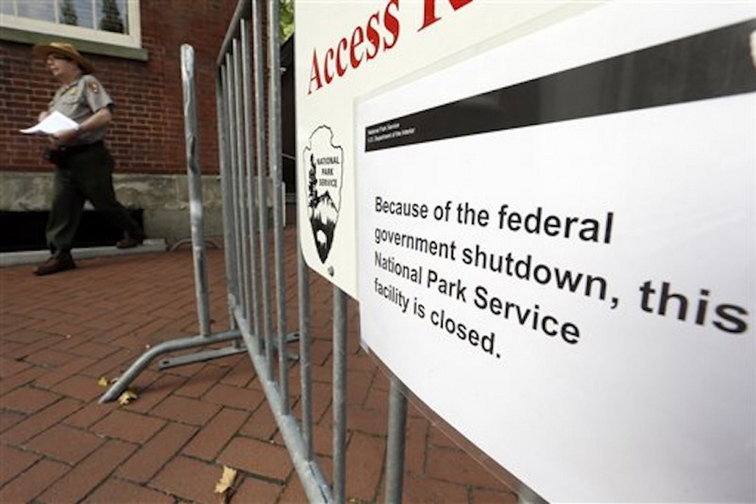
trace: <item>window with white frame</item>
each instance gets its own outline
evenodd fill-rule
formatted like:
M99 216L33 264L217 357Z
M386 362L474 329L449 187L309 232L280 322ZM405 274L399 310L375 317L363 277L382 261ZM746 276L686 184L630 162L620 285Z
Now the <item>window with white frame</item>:
M0 26L19 30L73 38L136 48L141 47L141 36L139 10L139 0L0 0Z

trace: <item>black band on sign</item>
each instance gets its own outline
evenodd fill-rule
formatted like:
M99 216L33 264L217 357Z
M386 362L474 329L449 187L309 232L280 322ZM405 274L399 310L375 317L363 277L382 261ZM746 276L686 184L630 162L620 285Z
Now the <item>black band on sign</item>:
M756 91L756 70L750 48L750 34L756 30L756 18L746 21L596 62L481 94L369 126L365 129L366 151L371 151L438 140L522 127L746 93Z

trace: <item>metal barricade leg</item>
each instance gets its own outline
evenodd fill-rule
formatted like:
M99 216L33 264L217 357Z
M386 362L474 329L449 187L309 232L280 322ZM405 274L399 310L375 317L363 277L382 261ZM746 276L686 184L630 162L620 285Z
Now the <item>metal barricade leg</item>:
M99 399L100 404L112 401L116 399L126 390L128 386L142 371L148 367L151 362L159 356L166 353L193 348L240 338L242 334L237 330L208 335L203 335L166 341L154 346L140 356Z
M386 483L385 502L391 504L398 504L402 502L402 498L407 416L407 401L404 386L398 378L392 375L390 387L388 430L386 465Z
M346 432L347 422L346 399L346 370L347 350L346 327L346 294L337 287L334 287L333 292L333 411L334 418L333 433L333 488L334 502L340 504L345 502L346 447Z

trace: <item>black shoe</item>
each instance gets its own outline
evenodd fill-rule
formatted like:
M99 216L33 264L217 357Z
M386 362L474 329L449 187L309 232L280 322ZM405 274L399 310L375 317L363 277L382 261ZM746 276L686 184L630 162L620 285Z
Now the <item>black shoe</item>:
M116 248L123 249L132 248L142 244L144 240L144 236L138 237L133 237L128 233L124 233L124 238L120 240L116 244Z
M40 276L52 274L63 271L74 269L77 267L70 255L62 255L57 257L51 257L44 263L36 267L33 271L34 275Z

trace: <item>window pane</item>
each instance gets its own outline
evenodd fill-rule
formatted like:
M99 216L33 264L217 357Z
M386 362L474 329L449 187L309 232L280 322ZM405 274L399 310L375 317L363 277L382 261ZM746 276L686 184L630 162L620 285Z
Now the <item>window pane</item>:
M118 33L128 33L126 24L125 15L126 9L125 2L119 2L116 0L97 0L98 10L98 29Z
M60 4L59 3L60 9L59 17L60 23L75 26L80 26L79 21L79 17L75 6L72 0L62 0Z
M0 0L0 12L1 14L10 15L15 15L14 12L13 0Z
M40 20L55 22L54 0L22 0L17 2L18 16L23 17Z
M95 28L94 21L92 0L73 0L73 3L78 16L78 26L89 28Z
M127 3L127 0L118 0L118 6L124 22L125 32L123 32L127 34L131 33L130 28L129 11Z

